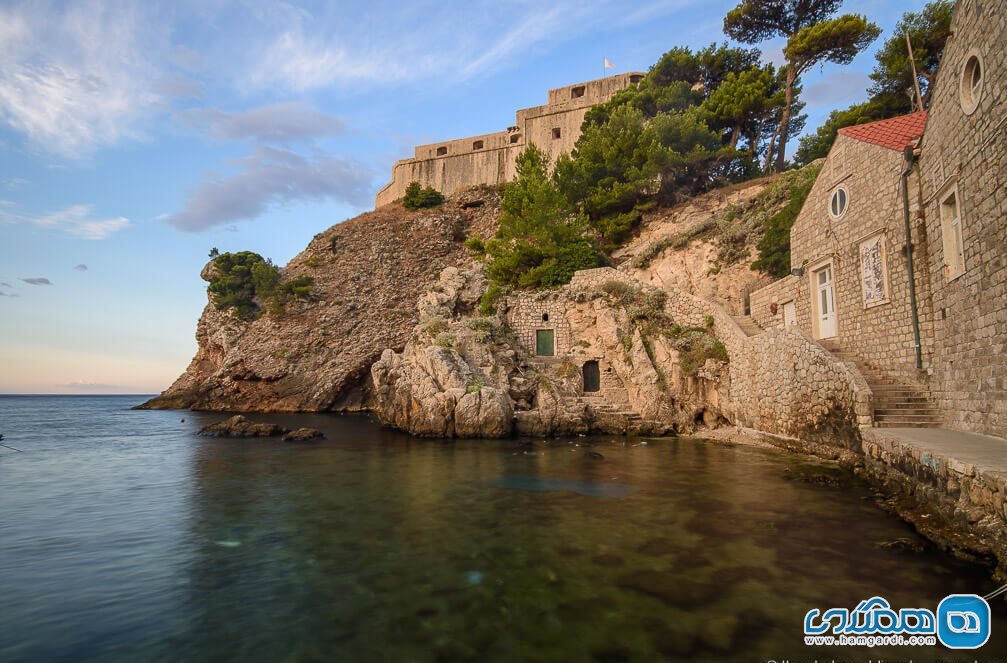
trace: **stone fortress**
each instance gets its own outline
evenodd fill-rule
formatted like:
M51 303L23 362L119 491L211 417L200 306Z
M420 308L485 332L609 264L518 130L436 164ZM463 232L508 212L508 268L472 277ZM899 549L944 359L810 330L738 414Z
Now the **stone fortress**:
M514 178L517 155L529 144L533 143L547 152L553 161L562 153L571 153L580 135L584 117L591 107L609 100L615 93L642 80L644 73L628 72L582 83L549 90L547 104L517 111L515 124L505 131L417 146L413 158L401 160L395 163L392 170L392 181L376 193L375 207L380 207L403 197L407 186L414 181L448 195L472 186L504 184Z

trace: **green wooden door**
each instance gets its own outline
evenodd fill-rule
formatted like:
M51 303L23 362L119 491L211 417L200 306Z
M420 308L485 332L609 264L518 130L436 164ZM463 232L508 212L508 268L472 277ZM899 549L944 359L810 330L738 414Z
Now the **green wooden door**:
M554 330L550 329L546 330L536 330L536 355L541 356L554 356L555 352L555 347Z

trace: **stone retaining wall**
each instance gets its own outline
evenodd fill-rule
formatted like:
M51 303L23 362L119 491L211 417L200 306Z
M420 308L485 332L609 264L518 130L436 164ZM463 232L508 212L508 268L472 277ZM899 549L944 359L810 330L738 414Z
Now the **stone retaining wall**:
M986 471L943 455L915 447L883 429L870 429L864 433L863 450L867 478L894 494L898 502L894 507L899 514L914 524L920 532L943 547L951 549L980 561L996 561L998 577L1007 577L1007 477L1000 473Z
M685 324L706 325L708 315L714 319L714 332L726 346L730 360L730 393L732 420L736 423L772 433L855 449L859 442L859 427L872 425L872 394L862 376L821 348L799 328L772 329L750 338L721 307L679 291L668 290L668 300L673 318Z

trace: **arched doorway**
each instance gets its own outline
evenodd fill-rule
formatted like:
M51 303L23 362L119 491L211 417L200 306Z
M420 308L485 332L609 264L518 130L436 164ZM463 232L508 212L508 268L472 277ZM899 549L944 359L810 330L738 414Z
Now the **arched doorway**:
M598 392L600 389L600 373L598 361L593 360L589 360L583 364L583 390L585 393L592 392Z

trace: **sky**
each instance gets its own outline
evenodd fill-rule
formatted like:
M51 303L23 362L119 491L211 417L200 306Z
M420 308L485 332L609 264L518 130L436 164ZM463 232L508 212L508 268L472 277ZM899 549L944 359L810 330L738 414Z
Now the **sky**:
M674 45L698 48L723 40L722 19L738 0L529 0L272 2L267 0L82 0L67 2L0 0L0 393L156 393L166 388L185 368L196 349L195 326L207 296L199 273L210 249L255 251L283 265L318 232L372 208L374 192L388 181L394 160L411 155L413 145L503 130L513 123L515 110L545 103L547 90L600 77L606 56L620 71L644 71ZM864 99L879 40L849 66L820 66L804 78L810 132L832 111ZM841 11L863 13L889 34L903 12L922 8L924 0L847 0ZM782 40L761 43L765 62L781 63Z

